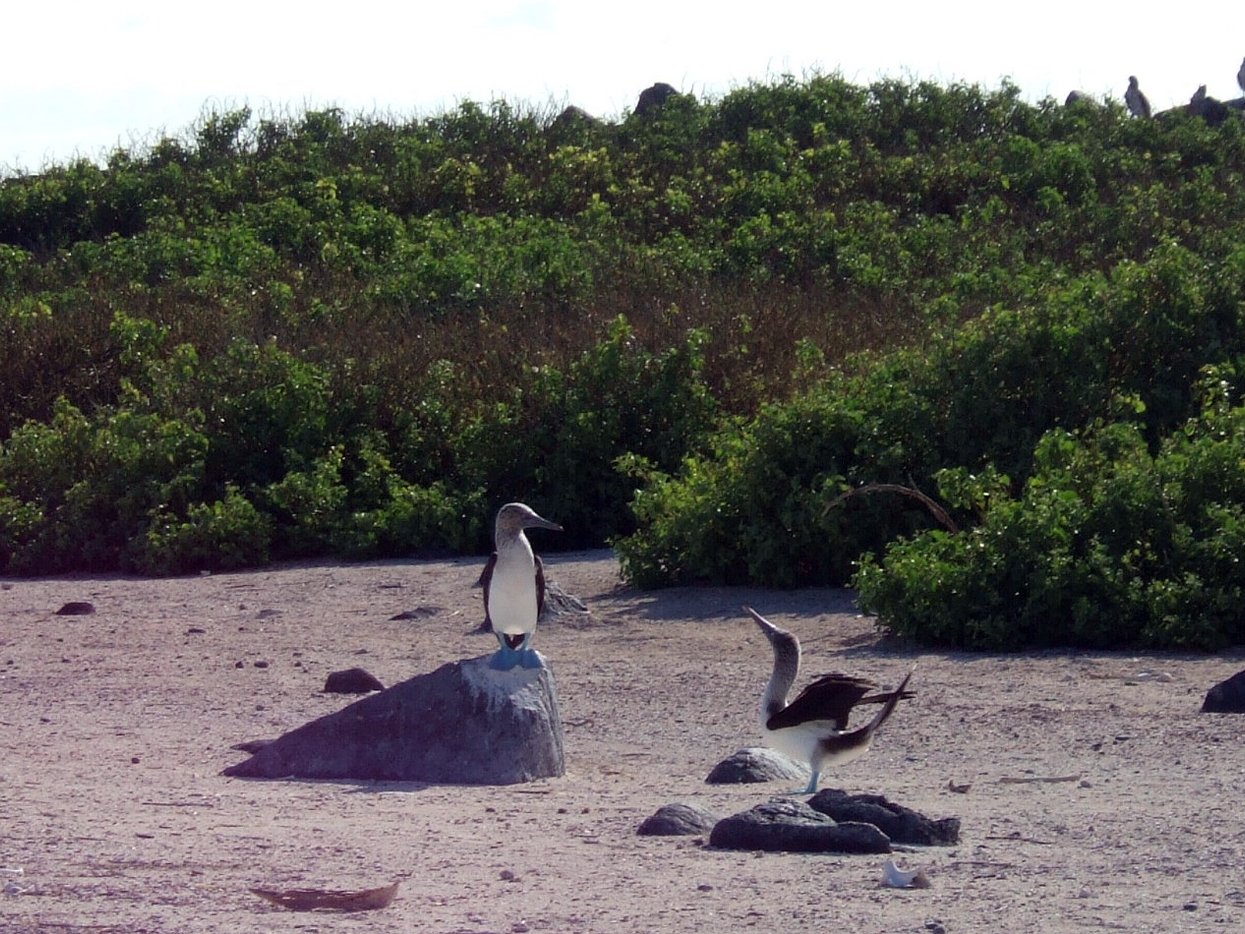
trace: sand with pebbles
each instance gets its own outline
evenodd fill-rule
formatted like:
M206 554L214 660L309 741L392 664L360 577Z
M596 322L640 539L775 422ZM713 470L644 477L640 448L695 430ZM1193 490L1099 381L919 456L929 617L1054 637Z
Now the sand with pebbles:
M1064 652L1016 655L957 654L887 643L844 591L693 588L641 593L623 585L610 552L551 556L550 574L591 606L590 616L546 624L537 636L557 679L566 736L566 776L512 787L239 780L221 777L240 741L277 735L350 702L320 690L329 671L362 665L387 684L493 649L492 637L472 633L481 619L478 560L304 565L255 572L158 580L83 577L4 581L0 594L0 867L15 870L0 901L0 930L122 932L323 931L413 932L822 931L1223 931L1245 929L1245 827L1238 802L1245 783L1245 717L1198 713L1206 689L1245 667L1245 656ZM758 804L781 787L705 785L704 777L719 759L758 740L754 710L770 666L769 646L738 607L747 602L803 638L806 675L839 668L893 684L916 660L918 697L900 706L867 757L827 777L822 785L880 793L929 815L962 819L960 846L898 853L899 864L927 871L929 889L883 888L881 857L715 852L702 839L638 837L638 824L666 802L691 801L724 816ZM250 887L360 889L400 881L399 897L386 909L355 914L289 912L253 896ZM94 615L55 615L70 600L91 601Z

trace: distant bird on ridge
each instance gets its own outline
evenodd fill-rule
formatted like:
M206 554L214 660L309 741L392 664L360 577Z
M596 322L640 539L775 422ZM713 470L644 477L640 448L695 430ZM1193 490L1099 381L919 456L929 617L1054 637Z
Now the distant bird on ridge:
M1128 88L1124 96L1126 104L1133 117L1151 118L1151 109L1148 100L1139 87L1137 76L1130 76Z
M773 670L762 699L759 711L762 733L769 744L794 760L807 764L811 772L807 787L798 793L811 794L816 792L821 772L828 767L845 764L865 754L870 748L874 734L893 712L899 700L913 697L914 693L906 690L912 670L894 691L878 691L878 685L868 679L837 673L823 675L812 682L788 705L787 695L799 672L801 651L799 641L793 634L774 625L750 607L744 608L772 645L774 659ZM881 708L869 723L855 729L847 729L851 709L861 704L882 704Z
M1237 78L1238 86L1245 92L1245 60L1243 60L1242 64L1237 74Z
M530 645L545 598L546 587L542 561L534 553L524 531L527 527L563 531L562 526L541 517L525 504L514 502L501 507L495 521L495 548L481 576L487 623L498 639L499 649L490 661L490 668L508 670L520 665L525 668L541 668L541 659Z

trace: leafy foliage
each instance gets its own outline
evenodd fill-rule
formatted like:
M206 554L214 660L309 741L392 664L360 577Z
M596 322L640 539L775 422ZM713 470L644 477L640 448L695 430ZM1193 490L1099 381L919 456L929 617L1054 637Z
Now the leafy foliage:
M1237 585L1232 555L1242 502L1233 478L1245 276L1245 122L1231 118L1215 128L1180 113L1134 121L1119 107L1024 103L1017 88L886 80L859 87L834 74L750 84L711 102L677 94L658 110L612 123L490 102L422 118L353 117L335 109L258 117L248 109L209 113L181 136L0 181L0 572L29 574L88 569L173 573L321 554L367 557L486 550L493 509L520 498L566 525L565 548L614 542L630 580L649 586L704 580L790 585L855 581L887 627L958 646L1047 643L1216 645L1239 638L1229 614ZM949 532L911 496L843 495L877 483L940 495L963 532Z
M960 536L934 532L890 546L883 561L866 557L857 576L862 606L879 613L892 630L958 646L995 649L1029 645L1151 646L1214 649L1245 640L1239 610L1245 579L1240 567L1245 496L1245 408L1228 402L1224 384L1214 388L1201 415L1167 438L1152 455L1139 425L1127 422L1095 426L1079 434L1055 429L1037 447L1034 472L1018 497L991 495L981 523ZM975 489L960 476L957 485L961 497Z

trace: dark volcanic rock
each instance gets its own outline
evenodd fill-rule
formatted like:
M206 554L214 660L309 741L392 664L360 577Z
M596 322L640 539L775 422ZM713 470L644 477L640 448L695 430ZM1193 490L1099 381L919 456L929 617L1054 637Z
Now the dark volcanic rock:
M314 720L276 739L243 762L223 770L227 776L263 778L345 779L503 785L562 775L565 771L562 727L553 677L548 668L492 671L483 657L451 663L359 700L340 711Z
M1238 713L1245 713L1245 671L1241 671L1210 689L1205 698L1201 710L1203 712Z
M707 833L711 830L717 821L717 817L710 812L696 805L681 803L671 803L663 806L641 824L637 831L638 835L693 835Z
M359 694L384 690L384 685L374 676L362 668L356 667L345 670L332 672L327 676L323 692L328 693Z
M551 123L549 129L553 131L561 131L580 126L595 126L601 124L599 120L582 108L572 105L563 109Z
M1086 105L1101 109L1102 105L1097 99L1087 92L1079 90L1072 90L1067 96L1065 100L1065 106L1070 107L1077 105Z
M807 780L807 771L778 752L764 747L748 747L738 751L715 766L705 780L709 784L759 783L775 780Z
M56 615L89 615L95 613L95 608L92 603L85 601L72 601L64 603L56 612Z
M857 823L839 823L799 801L774 800L724 819L714 826L709 839L710 846L728 849L797 852L870 853L888 853L892 851L888 837L874 825Z
M664 82L658 82L641 91L633 114L641 116L646 115L658 109L666 103L670 98L678 93L672 85Z
M1223 123L1228 117L1230 113L1228 106L1215 98L1207 97L1191 100L1187 108L1191 115L1201 117L1208 125L1217 126Z
M891 802L881 795L850 795L840 789L822 789L807 802L811 808L840 822L860 822L874 825L896 843L919 845L953 845L959 842L960 822L958 818L945 818L936 821L908 808Z

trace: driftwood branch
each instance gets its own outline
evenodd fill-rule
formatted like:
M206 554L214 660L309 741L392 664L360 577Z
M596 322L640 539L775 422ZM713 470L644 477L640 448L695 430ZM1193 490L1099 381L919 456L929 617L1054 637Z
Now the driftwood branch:
M388 906L396 895L399 883L395 882L391 885L367 890L349 891L314 889L271 890L251 887L251 892L279 906L296 911L340 911L347 912L380 909Z
M835 498L826 507L826 512L840 505L848 499L861 494L884 493L897 493L919 501L930 513L938 523L951 532L957 533L961 530L946 510L925 493L913 487L889 483L870 483L846 491Z
M998 783L1005 784L1061 783L1079 781L1082 776L1082 772L1070 775L1053 776L1017 777L1005 776L998 779Z

